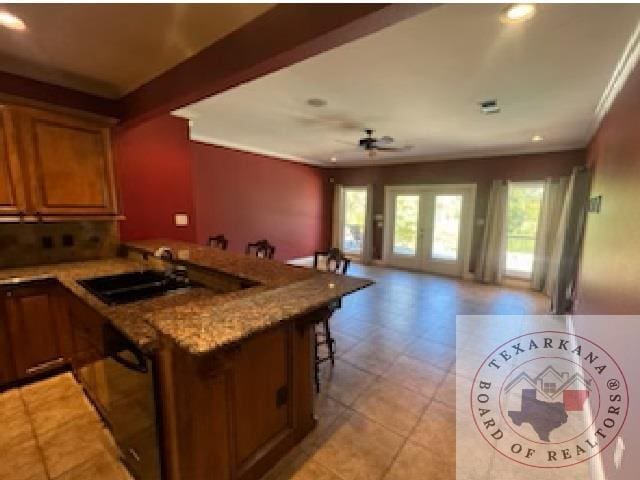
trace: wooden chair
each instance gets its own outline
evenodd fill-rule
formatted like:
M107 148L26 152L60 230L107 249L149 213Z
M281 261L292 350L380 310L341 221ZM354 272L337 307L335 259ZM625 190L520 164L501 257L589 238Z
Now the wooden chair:
M275 246L272 245L265 239L256 242L247 244L245 251L246 254L250 255L254 255L259 258L273 259L275 252Z
M228 240L221 234L222 235L213 236L209 237L208 241L208 245L211 247L218 248L224 250L226 250L228 246Z
M329 304L325 315L315 324L315 380L316 392L320 391L320 364L327 361L331 361L332 367L335 363L335 340L331 334L329 321L334 312L341 307L341 299ZM315 252L313 265L315 269L332 272L332 273L346 275L350 262L339 249L333 248L324 252ZM319 353L319 346L326 345L328 350L328 354L322 358ZM320 268L320 258L325 258L324 268ZM320 331L317 330L320 326Z

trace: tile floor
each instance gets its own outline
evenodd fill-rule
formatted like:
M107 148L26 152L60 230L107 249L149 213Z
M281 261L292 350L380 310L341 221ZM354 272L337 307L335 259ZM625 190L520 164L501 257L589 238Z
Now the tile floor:
M116 458L115 446L110 435L104 428L95 410L84 396L80 387L69 372L22 388L10 390L0 394L0 480L129 480L130 476Z
M549 306L544 296L521 290L479 285L472 282L383 268L354 265L350 274L374 278L376 285L345 299L332 321L338 356L335 366L323 364L321 390L316 399L318 428L267 474L263 480L294 480L455 479L455 315L460 314L523 314L546 313ZM0 479L5 480L120 480L130 478L116 461L112 441L99 422L97 416L68 374L0 395Z

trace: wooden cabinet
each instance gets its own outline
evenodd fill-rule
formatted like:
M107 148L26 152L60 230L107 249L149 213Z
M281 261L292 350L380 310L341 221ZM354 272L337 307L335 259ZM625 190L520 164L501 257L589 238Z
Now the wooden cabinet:
M24 213L28 217L45 220L69 217L93 217L117 214L115 179L111 149L110 126L105 123L29 107L1 106L2 115L3 151L0 155L0 168L3 174L0 184L0 211L8 215ZM9 174L6 180L4 172Z
M163 441L166 475L169 480L253 480L259 478L314 428L313 403L313 324L325 313L319 310L252 336L231 347L204 356L194 356L174 345L169 339L162 337L158 360L160 389L162 393Z
M19 215L25 212L26 208L26 204L24 188L24 183L21 165L18 158L16 137L14 125L8 108L0 105L0 216L7 215Z
M60 367L68 361L70 354L69 345L64 341L68 336L68 327L62 290L57 285L46 282L34 282L25 285L14 287L4 287L0 291L2 297L0 309L3 313L0 329L1 342L5 342L9 355L4 355L1 361L8 373L2 375L3 382L26 378Z

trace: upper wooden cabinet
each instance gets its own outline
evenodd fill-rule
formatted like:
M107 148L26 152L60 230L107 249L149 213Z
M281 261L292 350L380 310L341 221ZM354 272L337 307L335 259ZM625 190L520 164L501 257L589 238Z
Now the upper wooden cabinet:
M68 115L29 107L8 106L2 108L4 148L0 162L0 168L10 173L10 179L0 183L0 209L4 214L18 213L47 219L68 216L100 216L117 214L115 179L111 151L110 128L108 124Z
M24 183L21 165L19 161L16 146L17 145L15 131L9 109L0 105L0 215L18 215L26 211L26 204L24 192Z

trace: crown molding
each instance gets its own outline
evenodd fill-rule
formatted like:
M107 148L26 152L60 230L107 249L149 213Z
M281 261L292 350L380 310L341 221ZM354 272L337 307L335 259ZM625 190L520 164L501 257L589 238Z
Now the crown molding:
M226 148L239 151L271 157L279 160L290 161L309 165L320 166L324 166L324 164L306 159L302 157L295 156L252 147L245 145L227 141L208 136L191 133L191 130L189 136L190 140L202 143Z
M595 133L603 119L606 115L637 64L640 57L640 20L636 26L619 60L594 112L594 116L587 136L586 143L588 143Z

